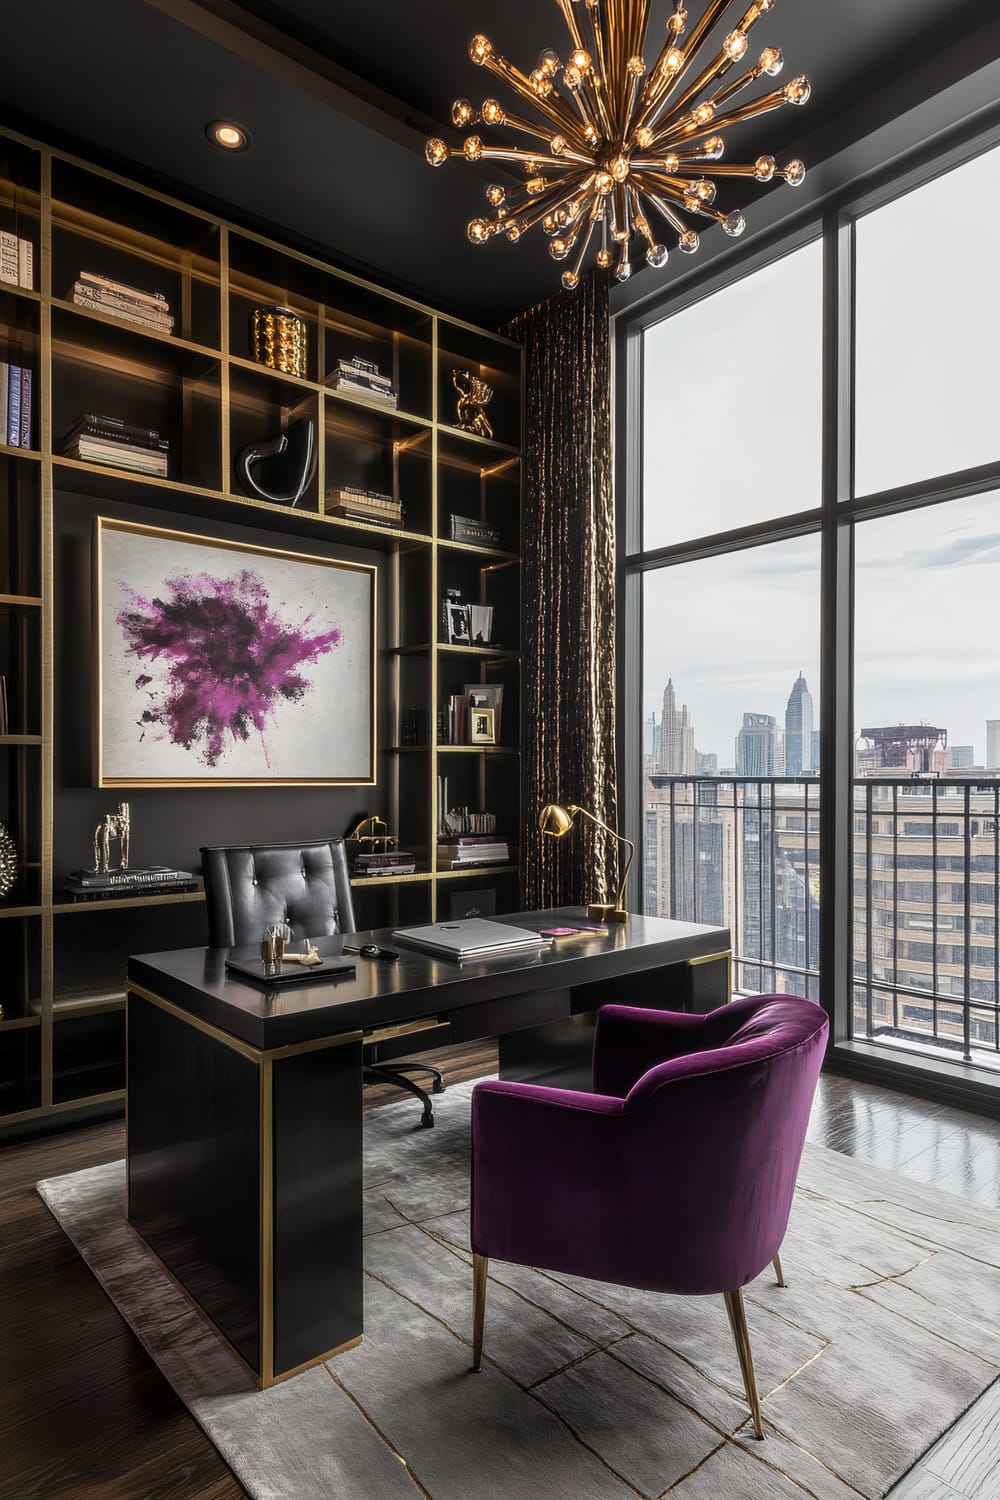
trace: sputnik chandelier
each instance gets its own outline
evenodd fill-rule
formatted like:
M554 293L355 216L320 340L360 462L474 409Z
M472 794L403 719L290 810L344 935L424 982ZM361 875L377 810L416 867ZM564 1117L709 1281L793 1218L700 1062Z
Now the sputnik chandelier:
M661 51L649 69L644 58L652 0L556 0L568 28L571 47L565 65L554 50L546 49L528 76L497 53L486 36L476 35L468 48L471 61L498 77L543 118L539 124L510 113L496 98L486 98L478 111L464 98L452 105L452 123L459 129L483 124L532 136L538 144L522 147L490 144L474 133L453 150L440 138L427 141L426 156L437 167L450 157L514 163L527 174L523 184L491 184L485 193L497 217L472 219L467 236L476 245L502 234L513 243L539 222L550 237L549 252L557 262L574 257L561 279L566 290L576 288L590 245L597 243L596 262L624 282L631 274L633 244L655 268L665 264L669 249L659 239L664 223L676 232L680 251L694 254L700 242L690 217L714 219L734 238L746 228L742 212L716 209L717 179L728 177L801 184L806 169L799 159L779 168L771 155L761 155L750 165L723 164L726 129L785 104L803 105L811 93L805 76L735 107L731 102L764 75L777 76L784 60L778 47L764 47L757 62L728 80L749 49L748 33L775 0L754 0L703 65L698 52L735 0L711 0L689 32L685 0L674 0Z

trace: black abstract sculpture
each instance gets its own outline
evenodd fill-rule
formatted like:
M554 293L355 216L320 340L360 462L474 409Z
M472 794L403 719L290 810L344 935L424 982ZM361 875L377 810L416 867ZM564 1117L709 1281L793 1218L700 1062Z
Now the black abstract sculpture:
M316 427L312 418L306 417L290 423L287 429L271 440L251 443L242 449L236 461L237 478L247 495L275 503L297 505L307 490L315 474L317 463ZM251 468L256 464L263 464L263 479L258 479Z

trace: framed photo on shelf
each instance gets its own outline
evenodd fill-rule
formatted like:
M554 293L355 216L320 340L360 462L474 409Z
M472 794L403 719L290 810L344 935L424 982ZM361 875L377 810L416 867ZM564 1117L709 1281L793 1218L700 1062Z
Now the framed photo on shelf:
M503 685L495 683L465 683L463 692L468 695L470 706L488 706L494 711L494 730L498 743L501 739L502 729L501 723L502 717Z
M375 671L376 567L98 517L95 521L94 547L96 672L95 779L98 786L178 786L374 784L375 772Z
M469 708L469 744L495 744L495 714L492 708L484 706L475 706Z
M446 600L444 604L444 618L446 642L450 644L469 645L471 641L470 632L469 605Z

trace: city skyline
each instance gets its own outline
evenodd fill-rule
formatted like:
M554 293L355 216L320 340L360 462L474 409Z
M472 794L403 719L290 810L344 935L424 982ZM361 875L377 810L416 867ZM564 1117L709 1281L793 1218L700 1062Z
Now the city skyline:
M758 710L743 710L732 737L732 755L726 759L718 749L702 744L695 716L687 704L676 709L677 685L669 678L662 696L659 720L655 708L646 713L643 720L643 753L652 756L657 770L678 775L695 775L694 760L715 756L720 770L731 770L739 774L770 774L794 776L809 771L818 775L818 766L812 765L811 741L819 727L813 698L804 674L800 671L794 680L783 717ZM983 720L983 735L963 744L947 735L947 750L960 752L954 769L974 767L1000 769L1000 720ZM762 764L751 770L749 761L739 748L748 731L765 732L781 741L780 764L773 761L767 771ZM905 723L947 730L947 725L933 725L927 720L896 721L875 719L863 726L856 726L856 746L862 743L857 731L862 727L892 728ZM682 760L668 748L682 727L685 749ZM978 743L984 746L982 759L975 753ZM664 726L675 726L673 732L664 737Z

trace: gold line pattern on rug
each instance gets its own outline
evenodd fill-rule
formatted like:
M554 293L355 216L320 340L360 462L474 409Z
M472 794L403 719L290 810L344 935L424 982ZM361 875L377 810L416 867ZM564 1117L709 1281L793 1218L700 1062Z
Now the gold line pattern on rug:
M415 1487L426 1500L433 1500L431 1493L421 1482L409 1463L399 1452L350 1389L336 1376L326 1362L322 1367L335 1385L352 1403L377 1436L385 1445L394 1458L398 1461Z

